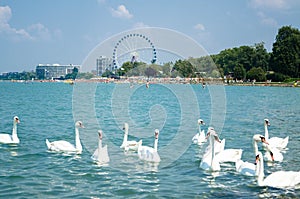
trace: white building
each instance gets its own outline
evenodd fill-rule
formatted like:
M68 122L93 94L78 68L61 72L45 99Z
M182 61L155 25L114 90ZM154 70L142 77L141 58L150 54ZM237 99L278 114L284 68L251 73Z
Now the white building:
M102 74L106 71L112 71L113 69L112 70L113 65L113 61L112 58L108 58L104 56L100 56L96 61L96 66L97 74L98 76L102 76Z
M75 65L71 64L67 65L53 64L38 64L38 66L36 66L36 74L38 79L56 79L63 78L68 74L70 74L74 71L72 70L76 67L80 72L80 65Z

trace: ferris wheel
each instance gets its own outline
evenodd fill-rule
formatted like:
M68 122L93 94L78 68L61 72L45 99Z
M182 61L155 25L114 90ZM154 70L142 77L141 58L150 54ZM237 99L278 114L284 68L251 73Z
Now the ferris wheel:
M113 57L113 68L114 70L121 67L124 62L128 62L129 61L133 63L134 62L138 61L148 63L155 63L157 58L156 54L156 50L152 41L146 36L142 34L136 33L130 33L120 38L114 47L113 54L112 59Z

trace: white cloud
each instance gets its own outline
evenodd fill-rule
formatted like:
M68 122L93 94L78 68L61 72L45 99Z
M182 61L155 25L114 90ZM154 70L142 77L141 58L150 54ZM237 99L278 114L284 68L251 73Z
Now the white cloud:
M251 0L251 5L255 8L265 8L280 9L284 9L289 8L288 4L288 0Z
M133 17L132 13L131 15L130 13L124 5L119 5L117 9L113 9L113 7L111 10L112 16L120 18L125 18L129 19Z
M258 15L261 20L261 23L265 25L276 27L278 26L278 24L276 20L272 18L267 16L262 12L258 12Z
M205 29L204 25L199 23L200 24L197 24L193 27L197 30L199 30L204 31Z
M23 38L28 39L32 39L32 38L29 33L25 30L23 29L19 29L19 30L12 27L11 27L9 23L8 23L12 15L12 14L11 10L9 6L0 6L0 33L5 33L10 35L13 36L14 39Z
M61 32L58 30L54 30L53 34L49 31L47 27L40 23L30 25L28 28L24 29L25 28L17 29L15 28L10 25L9 22L12 16L12 12L10 7L8 6L0 6L0 35L1 33L5 34L15 41L24 40L50 40L52 37L52 35L57 36L61 36Z

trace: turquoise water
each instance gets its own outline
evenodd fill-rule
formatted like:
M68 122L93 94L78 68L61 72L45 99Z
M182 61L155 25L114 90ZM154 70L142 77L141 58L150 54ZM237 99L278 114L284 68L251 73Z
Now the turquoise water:
M129 85L80 83L73 86L62 83L22 83L0 82L0 120L0 132L11 133L13 116L18 115L21 122L18 127L18 133L21 143L16 146L0 144L0 197L17 198L104 198L108 197L119 198L131 197L138 198L218 198L274 198L279 197L300 198L300 191L292 189L287 190L264 187L258 187L254 177L242 176L235 172L234 164L221 164L221 171L217 173L203 171L199 166L206 145L198 146L191 143L192 136L197 133L197 120L200 116L206 123L205 129L210 125L215 127L222 138L226 139L226 148L243 148L242 160L254 161L251 137L257 133L264 134L263 119L268 118L271 123L269 130L270 136L284 137L289 135L290 139L283 163L265 164L265 175L278 170L290 170L299 171L300 159L299 151L300 131L300 88L262 87L209 86L204 89L198 85L151 85L149 89L142 85L136 85L130 89ZM143 139L143 145L153 145L153 136L155 127L160 130L158 150L162 160L159 166L139 161L135 153L125 154L119 149L123 138L122 126L124 122L129 122L129 140ZM48 152L45 143L46 137L51 141L62 139L74 143L74 119L82 121L86 128L79 130L84 149L82 155L60 154ZM107 144L111 162L107 165L98 165L89 158L97 146L97 131L100 127L104 133L103 144Z

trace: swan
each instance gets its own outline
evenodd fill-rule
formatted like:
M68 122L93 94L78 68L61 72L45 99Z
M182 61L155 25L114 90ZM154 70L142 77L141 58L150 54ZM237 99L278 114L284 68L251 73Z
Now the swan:
M215 158L215 149L214 151L215 145L215 141L220 142L221 142L217 134L212 127L209 127L208 129L207 136L208 140L209 138L209 145L208 145L200 163L200 168L211 171L220 171L220 164L217 158Z
M269 138L268 126L270 126L270 123L268 119L264 119L265 136L266 139L271 146L274 147L278 148L280 150L285 149L287 146L289 140L289 136L288 136L284 138L275 137ZM263 146L266 147L266 145Z
M152 148L153 147L139 145L138 150L138 155L140 159L146 161L150 162L159 163L161 160L159 155L157 151L158 143L159 130L157 129L155 129L155 134L154 147Z
M91 158L101 164L108 163L110 160L108 153L107 146L106 144L103 148L102 145L102 140L103 134L102 130L99 130L98 133L99 136L98 147L94 152Z
M128 141L128 131L129 127L128 123L124 123L124 129L123 127L124 132L124 136L122 145L119 147L125 150L126 151L137 151L139 146L142 144L142 140L138 141L140 142L134 141Z
M261 151L260 153L259 151L256 159L257 163L257 167L256 167L258 175L257 180L258 187L259 186L266 186L278 188L294 188L295 186L300 184L300 172L292 171L280 171L274 172L269 175L265 178L264 177L264 164Z
M194 136L192 139L193 143L196 144L200 145L201 144L204 142L206 142L206 138L204 130L201 130L201 125L205 125L204 121L201 119L199 119L198 122L198 126L199 130L198 130L199 132L195 135Z
M58 152L74 152L78 154L81 154L82 152L82 147L79 136L79 128L84 128L84 127L81 121L77 121L75 124L75 146L68 142L63 140L55 141L51 142L50 143L48 139L46 139L46 143L48 150Z
M7 134L0 134L0 143L5 144L19 144L20 142L20 141L17 135L17 124L21 123L20 122L19 118L16 116L14 116L13 121L13 126L12 133L11 135Z
M251 163L240 159L235 162L236 171L243 175L252 176L256 176L258 175L256 169L256 167L254 163ZM253 137L253 145L255 157L258 153L258 149L257 142L262 142L266 144L268 144L263 136L259 134L255 134Z

